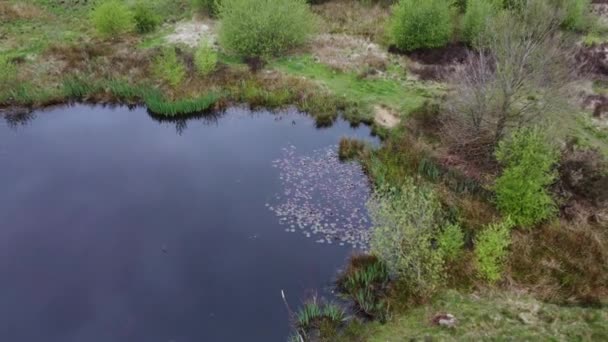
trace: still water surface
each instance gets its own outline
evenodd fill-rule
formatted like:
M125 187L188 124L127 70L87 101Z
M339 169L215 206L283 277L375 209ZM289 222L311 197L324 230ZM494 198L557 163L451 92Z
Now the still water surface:
M319 243L303 234L286 230L268 207L284 189L273 161L283 159L286 146L304 155L337 144L341 136L369 138L369 128L354 129L340 120L332 128L316 129L311 119L292 111L280 115L234 108L218 117L177 122L160 122L151 118L144 109L108 108L79 105L37 112L26 121L0 120L0 341L23 342L119 342L284 341L289 333L288 316L279 292L284 289L293 308L312 289L325 289L353 248Z

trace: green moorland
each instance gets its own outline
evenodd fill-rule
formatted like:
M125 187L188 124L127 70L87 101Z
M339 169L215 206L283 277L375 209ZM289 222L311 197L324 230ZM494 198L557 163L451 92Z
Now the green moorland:
M590 0L117 0L8 0L0 2L0 111L27 110L73 101L143 104L156 115L183 116L239 103L274 109L293 105L313 116L320 126L332 124L339 115L354 124L371 124L384 141L380 147L371 147L357 140L342 139L339 157L362 164L375 187L368 205L373 222L369 254L354 256L336 278L336 290L350 303L349 308L311 298L294 317L294 341L507 340L608 340L608 97L604 50L608 40L607 20ZM449 313L456 321L439 323Z

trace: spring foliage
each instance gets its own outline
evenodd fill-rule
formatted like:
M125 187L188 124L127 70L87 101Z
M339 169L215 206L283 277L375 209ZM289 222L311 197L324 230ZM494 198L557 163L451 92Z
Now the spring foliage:
M453 261L459 256L463 249L464 243L464 234L461 228L458 224L448 224L439 235L437 241L437 245L443 257L447 261Z
M558 158L557 152L553 146L549 144L545 133L537 127L519 129L513 133L510 139L501 141L496 152L496 157L504 166L503 172L496 182L495 188L498 207L505 214L510 216L515 224L523 226L531 226L543 220L550 218L555 212L555 204L547 188L555 178L555 174L552 169Z
M483 31L484 31L492 17L496 15L500 9L500 7L497 1L487 0L467 0L466 11L463 18L463 32L462 32L464 40L468 43L475 46Z
M373 224L371 243L371 251L385 262L390 272L396 276L408 286L414 294L424 295L432 292L439 284L442 277L443 263L441 252L433 246L434 234L439 222L440 206L438 199L431 189L416 185L413 180L408 178L401 189L382 189L373 196L368 205Z
M480 276L485 279L491 282L495 282L501 278L505 260L507 256L509 247L511 243L510 231L514 223L508 218L502 222L489 225L479 234L475 241L475 254L477 269Z
M92 10L91 19L95 28L100 35L107 38L114 38L121 34L131 31L134 27L133 15L125 3L119 0L109 0L103 2Z
M453 29L451 15L451 8L450 1L442 0L401 0L393 8L393 12L391 22L391 33L392 39L395 45L402 50L409 51L422 48L435 48L445 46L450 40Z
M315 20L308 4L303 0L223 0L218 6L219 16L221 20L221 25L219 33L219 41L224 48L231 52L244 57L266 57L275 56L289 49L303 44L314 30L315 26Z

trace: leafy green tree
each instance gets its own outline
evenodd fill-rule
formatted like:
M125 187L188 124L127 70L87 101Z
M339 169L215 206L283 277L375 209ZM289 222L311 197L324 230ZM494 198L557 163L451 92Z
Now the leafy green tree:
M555 204L547 188L554 180L556 176L553 167L558 159L558 154L555 148L548 143L548 139L544 132L538 127L519 129L513 133L510 139L501 141L496 152L496 157L504 166L504 170L496 182L495 186L497 203L500 210L511 217L515 224L523 226L531 226L543 220L550 218L556 211Z
M444 260L449 261L453 261L459 256L462 251L464 244L464 234L459 224L448 224L439 235L437 239L437 245L442 254Z
M511 243L510 232L514 223L508 218L502 222L488 225L484 230L480 232L475 241L475 256L477 269L481 277L491 282L495 282L501 278L505 260L508 253L508 249Z
M466 12L463 17L463 38L468 43L475 46L478 44L478 40L482 38L482 32L486 29L489 24L489 21L500 11L500 5L494 0L467 0Z

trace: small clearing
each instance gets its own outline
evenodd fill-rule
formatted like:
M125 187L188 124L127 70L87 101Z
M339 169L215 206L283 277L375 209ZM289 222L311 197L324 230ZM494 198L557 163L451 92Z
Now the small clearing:
M315 38L311 44L311 49L316 60L334 69L341 71L362 71L372 69L376 71L384 71L389 63L389 56L379 45L372 42L368 39L341 34L321 34Z
M177 24L173 33L169 34L166 38L167 42L175 44L181 43L190 47L194 47L198 46L200 42L204 40L208 42L213 46L216 40L216 35L213 23L193 20L194 21L182 22Z
M388 128L392 128L398 125L400 122L398 115L388 108L383 106L376 105L374 108L374 119L376 123L384 127Z

